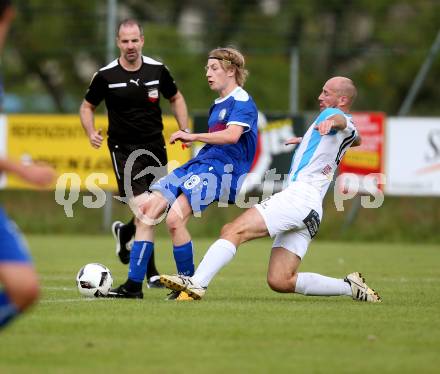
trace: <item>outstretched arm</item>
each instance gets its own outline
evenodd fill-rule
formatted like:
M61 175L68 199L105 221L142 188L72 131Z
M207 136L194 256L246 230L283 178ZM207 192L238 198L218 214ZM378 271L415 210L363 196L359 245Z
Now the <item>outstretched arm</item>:
M315 130L316 128L322 136L327 134L332 130L342 130L346 128L347 124L346 119L343 115L339 114L337 114L332 116L321 122L315 126Z
M177 141L180 141L185 143L190 142L199 141L208 144L214 144L218 145L227 144L236 144L242 134L244 129L243 126L230 124L225 130L209 133L195 133L193 134L182 131L178 131L172 134L170 138L170 143L173 144Z
M5 172L14 174L25 181L38 186L43 187L48 185L54 181L56 175L54 169L48 165L44 164L29 164L29 165L7 159L0 159L0 170Z
M302 139L302 137L293 137L288 139L283 143L286 145L295 145L301 143Z
M328 134L331 130L341 130L345 129L347 125L346 119L343 115L337 114L321 122L317 125L314 127L321 133L319 134L324 135ZM361 136L358 134L356 138L351 145L352 148L361 144Z

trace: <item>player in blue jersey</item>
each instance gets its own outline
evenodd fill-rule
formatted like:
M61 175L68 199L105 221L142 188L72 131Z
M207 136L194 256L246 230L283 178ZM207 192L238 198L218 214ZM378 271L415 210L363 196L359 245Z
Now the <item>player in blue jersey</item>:
M318 99L321 112L302 138L289 139L285 144L298 144L293 157L288 186L282 191L277 193L246 211L231 223L224 226L221 232L221 237L209 249L192 277L180 275L161 275L161 281L169 288L176 291L185 291L189 298L200 299L204 296L207 287L217 272L233 258L239 245L250 240L270 235L274 240L270 260L267 280L270 287L276 292L326 296L346 295L360 301L381 302L379 295L368 286L358 272L351 273L343 279L333 278L314 273L298 273L299 266L307 251L309 244L318 231L322 216L322 201L340 161L349 146L360 144L360 138L349 113L352 103L356 96L356 88L350 79L343 77L334 77L326 82Z
M25 244L16 226L7 216L1 207L0 210L0 331L16 317L30 306L38 299L39 287L37 276ZM26 165L0 157L0 171L15 174L22 179L36 185L46 185L54 179L54 172L51 168L41 165ZM0 0L0 51L2 51L11 23L15 15L15 9L10 0ZM0 78L0 109L2 109L3 99L3 86Z
M193 134L183 131L177 131L170 137L170 143L181 141L183 145L197 141L206 143L196 157L150 186L152 193L135 198L134 205L142 215L140 219L143 223L137 230L131 252L128 279L124 284L110 291L108 297L142 298L142 281L145 275L146 264L154 248L154 225L166 211L170 207L165 220L173 242L173 251L178 273L189 276L194 274L193 245L186 225L192 213L199 214L214 201L233 203L242 183L252 164L255 155L257 142L257 109L253 100L243 88L247 74L244 58L238 50L231 48L216 48L209 53L206 69L206 75L210 88L219 94L209 112L208 133ZM169 298L184 298L186 293L173 292Z
M29 307L38 299L39 291L38 279L25 243L15 224L7 216L3 209L0 207L0 281L3 289L0 289L0 330L4 327L22 312ZM48 166L35 164L27 165L6 159L0 159L0 172L5 172L14 174L26 181L38 186L44 186L50 184L53 180L55 176L54 170Z

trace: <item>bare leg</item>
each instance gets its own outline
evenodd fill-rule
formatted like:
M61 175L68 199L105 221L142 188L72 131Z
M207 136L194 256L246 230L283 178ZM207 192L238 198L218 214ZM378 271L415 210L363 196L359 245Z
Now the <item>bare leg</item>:
M221 232L221 238L211 245L197 269L193 277L194 281L203 287L207 287L210 282L217 273L232 260L236 252L237 247L242 243L257 238L267 236L268 232L263 218L256 208L251 208L243 213L231 223L224 226Z
M278 247L276 248L272 248L267 277L267 281L271 289L277 292L288 293L292 293L295 291L297 276L297 270L301 262L300 257L293 253L283 248Z
M256 208L253 207L247 210L233 221L222 228L220 237L231 242L237 247L244 242L258 238L268 236L268 231L263 218Z
M154 192L146 196L139 196L134 199L133 203L136 214L136 226L135 241L154 241L154 227L161 219L168 205L168 201L158 192Z
M19 310L24 310L34 303L39 298L39 285L37 275L34 268L30 264L10 263L0 265L0 281L4 286L4 288L10 299Z
M173 244L176 246L180 246L192 240L189 232L186 226L192 213L192 209L190 204L187 198L184 194L181 194L171 207L168 213L166 221L167 227L172 239Z
M349 284L342 279L334 278L315 273L297 273L301 261L300 257L284 248L278 247L272 249L269 265L267 281L271 289L277 292L286 293L297 293L312 296L337 296L342 295L351 296L351 289Z

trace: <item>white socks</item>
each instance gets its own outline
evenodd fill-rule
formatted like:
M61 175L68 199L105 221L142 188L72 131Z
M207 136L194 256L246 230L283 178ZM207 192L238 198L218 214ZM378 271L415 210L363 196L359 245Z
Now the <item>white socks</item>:
M226 265L231 261L234 256L236 252L236 248L233 243L227 240L223 239L219 239L212 244L206 253L201 262L197 268L194 275L193 274L192 279L202 287L207 287L210 282L213 278L220 270L220 269Z
M211 245L192 277L193 281L203 287L207 287L217 273L232 260L236 252L236 248L234 244L227 240L223 239L219 239ZM342 279L338 279L325 276L315 273L298 273L297 278L295 292L300 294L314 296L336 296L343 295L352 296L351 286Z
M352 296L351 286L346 282L342 279L338 279L325 276L315 273L298 273L297 278L295 292L300 294L312 296L336 296L343 295Z

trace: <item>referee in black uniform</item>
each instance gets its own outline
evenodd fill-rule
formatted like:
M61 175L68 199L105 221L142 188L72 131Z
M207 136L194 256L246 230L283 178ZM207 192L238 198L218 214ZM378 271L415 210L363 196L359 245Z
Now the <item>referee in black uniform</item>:
M162 167L162 174L166 175L167 158L164 138L162 133L163 127L160 103L161 96L169 100L172 111L181 130L188 131L188 116L186 104L183 96L179 91L169 71L165 65L151 58L141 55L144 43L143 28L138 22L132 19L126 19L119 24L116 37L117 45L120 50L120 57L98 71L93 77L80 109L80 119L92 146L96 148L100 147L104 139L100 130L95 128L94 115L96 107L104 100L107 108L109 125L108 132L108 146L111 156L120 196L128 198L139 195L147 191L154 177L148 174L138 179L133 179L137 174L148 167ZM113 222L112 231L116 241L116 251L122 263L129 263L130 249L126 246L135 234L137 218L133 217L127 225L119 221ZM131 153L140 149L147 150L156 157L150 157L144 154L136 159L130 175L124 176L125 164ZM149 287L160 287L159 275L154 263L154 255L148 264L147 279ZM132 191L124 189L124 179L130 181Z

